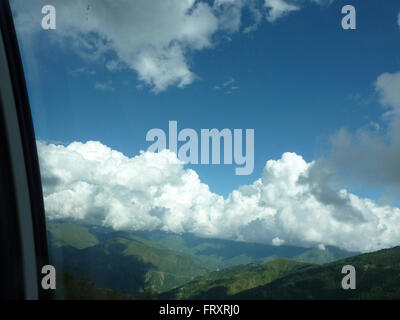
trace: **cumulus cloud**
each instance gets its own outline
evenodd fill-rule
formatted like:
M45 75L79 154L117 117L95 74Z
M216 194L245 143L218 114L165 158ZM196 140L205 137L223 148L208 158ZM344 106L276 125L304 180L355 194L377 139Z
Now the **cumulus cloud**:
M57 29L45 35L68 49L73 49L83 58L92 61L100 61L110 72L128 68L137 73L137 78L157 93L171 86L184 87L192 83L197 77L191 70L189 59L191 53L213 47L215 37L221 33L227 35L241 31L247 33L256 29L265 16L272 22L292 11L299 10L301 1L277 0L261 0L215 0L215 2L190 0L117 0L105 0L101 1L91 0L54 0L50 2L57 10ZM22 0L13 0L13 6L17 28L20 37L31 39L41 31L41 8L48 4L47 0L26 1ZM249 25L242 25L245 8L249 14ZM307 0L321 5L326 0Z
M211 38L218 28L218 20L208 3L191 0L139 0L135 1L121 0L117 1L109 0L100 1L90 0L56 0L51 2L57 8L57 30L54 32L59 41L67 41L81 54L89 58L112 60L107 62L107 68L112 69L119 65L123 65L137 72L138 78L158 92L163 90L172 85L183 87L192 82L195 78L189 67L185 54L189 50L201 50L211 46ZM16 20L20 33L26 32L39 31L41 16L33 13L39 12L42 5L47 4L47 1L16 1Z
M267 161L261 177L250 185L241 186L226 198L211 192L207 184L202 183L194 170L186 169L173 152L166 150L159 153L143 152L131 159L99 142L74 142L67 146L37 142L43 181L46 212L49 219L72 219L83 222L108 226L115 229L138 230L161 230L180 233L191 232L201 236L260 242L276 245L287 244L308 246L333 245L349 250L366 251L397 245L400 241L400 209L387 206L382 206L369 199L363 199L343 189L335 190L326 186L324 174L310 174L315 162L308 163L299 155L292 153L284 153L281 159Z

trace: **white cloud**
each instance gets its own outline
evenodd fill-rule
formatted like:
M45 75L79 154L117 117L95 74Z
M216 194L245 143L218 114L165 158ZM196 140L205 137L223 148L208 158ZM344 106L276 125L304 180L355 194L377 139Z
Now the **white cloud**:
M269 22L273 22L282 17L288 14L293 11L297 11L301 9L298 5L286 2L285 0L265 0L265 7L269 10L267 15L267 19Z
M243 31L245 33L250 33L256 30L261 23L263 18L263 13L261 9L257 6L257 2L255 1L254 1L249 4L248 9L251 14L253 18L253 23L245 27Z
M299 1L279 0L216 0L211 4L205 1L187 0L120 0L116 1L112 0L53 0L52 4L57 10L57 29L46 34L47 38L67 49L73 49L83 58L90 61L98 61L110 71L115 71L128 68L136 72L139 79L156 93L165 90L171 86L185 87L193 82L196 78L188 61L192 52L212 48L215 38L219 32L226 35L241 31L247 33L255 30L265 16L272 22L292 11L300 9ZM22 44L32 43L34 34L43 34L41 27L41 7L48 4L47 0L26 1L22 0L14 0L12 4L19 37L24 37ZM246 8L251 15L247 25L243 25L243 13ZM312 3L323 4L326 0L311 0Z
M156 92L164 90L168 87L174 85L181 87L191 83L195 78L190 69L185 55L187 51L204 49L211 46L211 38L218 28L218 20L210 6L204 2L197 2L193 0L138 0L134 1L122 0L117 1L109 0L100 1L88 0L56 0L51 3L57 8L57 29L54 33L58 41L66 41L82 55L91 59L105 59L108 68L112 70L121 64L137 72L139 79L153 88ZM40 16L32 13L39 12L41 7L47 1L16 1L17 15L16 20L20 33L36 31L40 31Z
M274 237L276 238L272 239L272 243L274 246L278 246L282 245L285 241L280 239L279 237Z
M261 178L250 185L242 186L232 192L226 199L211 192L208 186L201 182L195 171L184 168L184 164L178 160L174 154L166 150L158 154L143 152L132 159L97 142L73 143L67 146L47 144L38 141L38 148L43 179L45 204L49 219L70 218L89 223L102 224L116 229L143 230L158 229L175 232L191 232L203 236L278 244L313 246L324 245L335 245L348 250L368 251L400 244L400 209L387 206L381 206L368 199L362 199L344 190L335 191L327 186L324 175L314 173L310 170L316 163L306 163L301 157L293 153L284 153L281 159L267 161Z
M102 91L115 91L115 89L112 85L112 81L107 81L109 82L95 82L94 87L96 89Z
M256 24L257 22L258 14L262 14L259 10L256 5L259 0L215 0L214 3L213 8L216 13L218 17L220 29L226 31L229 33L239 32L242 22L242 13L244 8L247 7L251 10Z
M223 90L224 94L232 94L233 92L234 91L239 89L239 85L238 87L237 82L234 78L231 77L223 82L219 85L215 85L214 88L216 90Z
M81 68L77 68L70 71L70 74L75 76L83 74L90 75L94 75L97 73L93 70L91 70L85 67L79 67Z
M222 83L222 86L226 87L231 85L235 83L236 82L235 79L231 78L227 80Z
M273 22L287 15L292 12L301 10L304 6L304 4L309 3L313 3L322 6L326 6L331 4L335 0L264 0L264 5L268 10L266 18L269 22Z

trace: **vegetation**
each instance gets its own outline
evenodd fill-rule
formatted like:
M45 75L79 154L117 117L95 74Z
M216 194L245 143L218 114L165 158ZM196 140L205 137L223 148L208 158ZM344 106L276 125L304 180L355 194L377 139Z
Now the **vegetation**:
M48 232L52 245L59 247L66 246L70 246L77 249L83 249L91 247L99 243L98 239L85 227L77 224L71 223L65 222L67 223L48 223L47 228Z
M102 287L109 288L127 294L132 294L136 296L151 292L157 293L169 290L192 280L196 277L207 273L211 270L200 261L193 257L172 251L127 233L116 232L106 233L99 233L81 226L73 226L69 223L49 223L50 256L52 263L59 269L69 270L76 276L90 280ZM67 233L76 232L84 236L81 242L76 241L75 237Z
M224 269L217 272L213 272L171 291L161 294L159 298L168 299L400 299L400 246L392 249L388 249L344 259L321 266L296 262L286 259L280 259L261 265L248 265ZM343 265L353 265L356 270L356 280L357 286L356 290L344 290L340 284L344 276L341 272Z
M232 267L212 272L178 288L160 295L161 299L227 299L240 292L266 284L285 275L305 268L311 265L282 258L262 265L252 264Z
M47 224L50 247L50 257L57 270L65 270L57 273L57 287L56 298L81 299L152 299L160 298L165 299L400 299L400 247L355 256L351 253L330 246L324 250L282 246L273 246L214 239L205 239L186 234L178 235L161 232L118 232L106 228L90 226L83 226L68 222L52 222ZM356 268L357 290L342 290L341 281L344 276L341 272L342 267L349 264Z
M268 284L240 292L232 297L238 299L400 299L400 246L395 248L382 250L345 259L321 266L313 266L282 277ZM341 281L344 275L340 272L344 265L353 265L356 270L356 280L357 286L356 290L343 290L341 286Z

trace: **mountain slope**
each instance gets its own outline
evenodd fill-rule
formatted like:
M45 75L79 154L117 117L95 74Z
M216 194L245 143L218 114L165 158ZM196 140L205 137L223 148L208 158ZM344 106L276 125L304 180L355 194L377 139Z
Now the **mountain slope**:
M97 226L85 226L74 223L57 221L47 223L51 260L58 270L69 270L76 276L95 283L98 287L111 289L140 298L144 292L150 296L159 293L166 293L165 297L183 299L190 297L198 298L205 297L226 298L268 283L303 267L309 267L304 264L279 258L288 258L299 261L321 263L354 254L330 246L323 250L316 248L311 249L289 246L276 246L217 239L207 239L188 234L178 235L159 231L151 232L123 232ZM180 292L172 289L183 286ZM218 268L227 268L219 271L210 272Z
M265 264L259 265L254 264L237 266L224 269L212 272L180 287L160 295L159 298L164 299L227 299L240 292L246 290L268 283L290 273L312 266L308 264L293 261L281 258Z
M148 288L160 293L192 280L197 276L207 273L210 269L200 261L188 255L176 253L161 246L139 238L127 233L119 232L97 232L84 226L76 225L69 223L48 223L48 236L50 244L50 254L51 262L56 266L57 270L70 270L73 274L87 279L94 282L97 286L113 289L123 293L137 294ZM75 235L84 235L79 237Z
M400 299L400 246L395 248L382 250L345 259L321 266L315 266L289 274L267 284L251 289L243 291L233 296L234 299ZM343 290L341 286L341 282L344 275L340 273L343 265L353 265L356 270L356 280L357 286L356 290Z
M83 249L91 247L98 244L99 240L86 228L77 224L71 223L65 222L67 223L47 223L47 230L52 240L52 244L59 247L65 246L69 246L73 247L77 249Z

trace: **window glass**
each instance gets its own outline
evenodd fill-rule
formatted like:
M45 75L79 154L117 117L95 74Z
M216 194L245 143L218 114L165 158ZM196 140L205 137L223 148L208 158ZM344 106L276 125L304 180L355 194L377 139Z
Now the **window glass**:
M36 136L43 187L50 261L57 271L56 299L108 299L345 298L399 298L400 220L400 2L395 0L377 1L307 0L11 0L11 4L26 77Z

